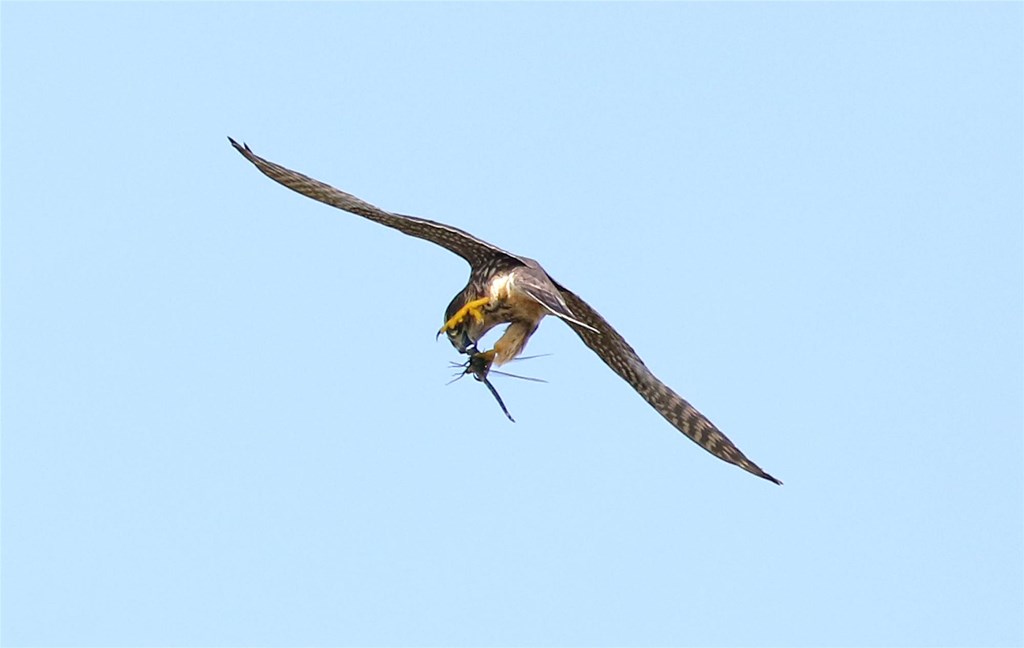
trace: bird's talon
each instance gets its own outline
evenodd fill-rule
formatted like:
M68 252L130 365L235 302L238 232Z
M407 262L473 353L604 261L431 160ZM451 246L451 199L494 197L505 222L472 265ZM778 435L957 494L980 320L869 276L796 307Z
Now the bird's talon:
M479 299L470 301L457 311L443 326L440 330L438 334L454 330L463 322L467 316L472 316L477 323L482 324L484 321L483 307L490 302L490 297L484 297Z
M465 372L473 375L476 380L481 381L485 380L493 362L495 354L494 349L484 352L475 352L471 354L469 359L466 364L466 368Z

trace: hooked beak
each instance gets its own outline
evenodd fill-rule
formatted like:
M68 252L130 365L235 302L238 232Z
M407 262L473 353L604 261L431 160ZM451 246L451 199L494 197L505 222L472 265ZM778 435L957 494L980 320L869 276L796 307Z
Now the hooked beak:
M469 337L467 333L463 330L458 332L456 336L448 335L449 340L459 353L466 354L476 353L476 345ZM439 338L441 334L447 332L442 328L438 333L435 339Z

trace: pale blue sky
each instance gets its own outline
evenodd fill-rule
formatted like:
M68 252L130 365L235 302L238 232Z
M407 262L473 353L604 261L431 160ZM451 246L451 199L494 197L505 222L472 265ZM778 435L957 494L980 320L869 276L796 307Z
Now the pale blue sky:
M525 645L844 646L1021 645L1022 631L1022 432L1024 7L1021 3L577 4L5 4L2 8L2 639L5 645ZM445 387L456 352L433 334L468 273L463 261L437 248L300 197L267 180L231 149L229 134L263 155L393 210L448 222L536 260L605 315L664 380L709 415L752 459L787 483L779 488L716 460L676 432L557 321L546 320L527 351L554 355L513 366L550 384L495 379L518 423L507 422L483 387L468 380Z

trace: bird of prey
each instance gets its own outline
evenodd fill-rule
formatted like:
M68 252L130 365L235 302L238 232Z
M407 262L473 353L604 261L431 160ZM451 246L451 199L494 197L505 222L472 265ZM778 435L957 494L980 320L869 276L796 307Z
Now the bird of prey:
M229 138L235 149L269 178L302 195L400 231L405 234L430 241L465 259L472 268L466 287L453 298L446 311L441 331L458 352L469 356L465 372L484 379L491 367L502 365L520 354L544 317L550 314L562 320L616 373L627 382L656 410L677 429L708 452L757 476L778 484L782 483L752 462L707 418L654 375L624 338L599 314L581 298L551 278L536 261L506 251L454 227L426 219L385 211L341 190L257 156L249 147ZM479 351L476 344L490 329L502 324L509 324L491 350Z

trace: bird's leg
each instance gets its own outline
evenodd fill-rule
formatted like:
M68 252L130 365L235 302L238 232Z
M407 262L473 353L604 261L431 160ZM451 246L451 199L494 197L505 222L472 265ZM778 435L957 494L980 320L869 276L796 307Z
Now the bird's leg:
M467 316L472 316L477 322L482 324L484 321L484 316L482 310L491 300L489 296L470 301L461 308L444 324L439 333L444 333L450 330L454 330Z
M502 365L521 354L528 340L537 327L538 322L520 321L512 321L495 344L491 350L484 352L479 352L475 355L483 356L479 362L485 362L488 369L492 363L498 366Z

